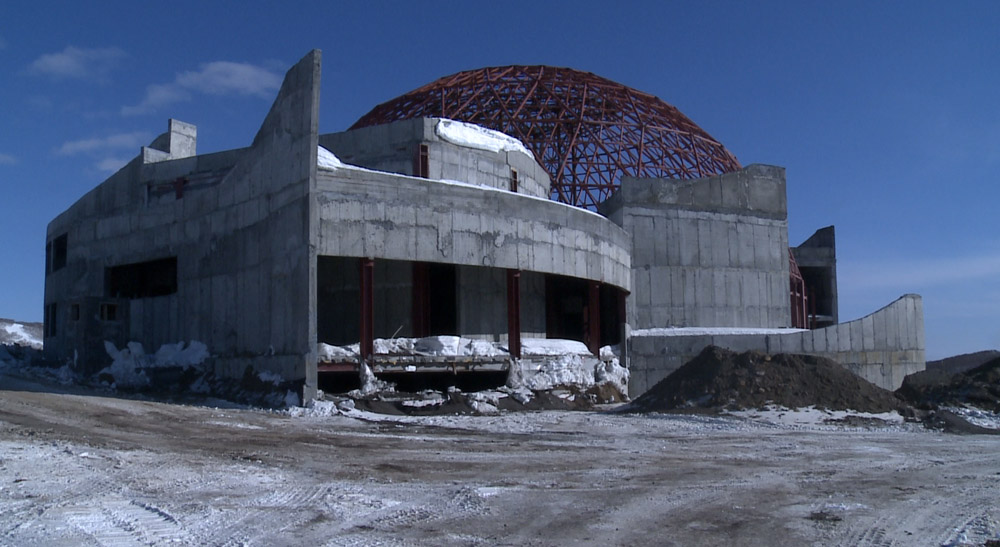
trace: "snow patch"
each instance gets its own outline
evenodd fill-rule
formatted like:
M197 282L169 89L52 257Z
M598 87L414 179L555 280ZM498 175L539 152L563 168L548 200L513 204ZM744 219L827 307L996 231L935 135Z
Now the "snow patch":
M1000 414L986 410L970 407L944 407L943 410L947 410L955 414L960 416L971 424L984 428L1000 430Z
M7 340L11 343L29 346L37 349L41 349L43 345L42 340L38 338L33 334L28 331L26 326L20 323L14 322L1 326L7 334Z
M330 151L322 146L317 146L317 166L324 169L333 170L342 168L346 165L340 161L339 158Z
M435 133L442 139L453 144L494 152L507 151L515 151L523 153L530 157L534 157L521 141L504 133L473 124L449 119L439 119L435 127Z
M146 354L142 343L130 341L121 351L111 341L104 341L105 349L113 363L100 371L98 375L109 374L113 379L112 388L142 388L150 385L150 380L145 371L146 369L166 367L196 367L209 357L206 344L192 340L186 348L183 342L162 345L155 354Z

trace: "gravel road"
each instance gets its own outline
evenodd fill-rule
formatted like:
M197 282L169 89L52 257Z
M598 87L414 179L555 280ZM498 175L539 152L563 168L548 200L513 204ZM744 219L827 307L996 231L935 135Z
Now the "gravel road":
M904 423L867 429L825 425L788 425L748 418L543 411L481 416L385 417L360 412L352 416L293 416L286 413L130 400L0 375L0 545L594 545L981 545L1000 538L1000 437L934 433Z

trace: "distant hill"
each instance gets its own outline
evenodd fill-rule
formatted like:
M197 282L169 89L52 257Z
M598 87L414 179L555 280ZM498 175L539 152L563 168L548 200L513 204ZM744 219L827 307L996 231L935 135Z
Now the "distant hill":
M955 356L933 361L926 362L926 370L931 371L940 371L949 374L953 374L970 370L1000 356L1000 351L994 350L988 350Z
M43 331L43 327L42 323L38 323L18 322L13 320L0 318L0 345L9 344L15 344L32 347L38 349L42 349Z

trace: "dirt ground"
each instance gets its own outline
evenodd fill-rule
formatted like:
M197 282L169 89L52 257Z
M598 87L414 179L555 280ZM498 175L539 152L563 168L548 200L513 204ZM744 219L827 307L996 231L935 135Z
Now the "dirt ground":
M754 418L554 411L506 413L498 416L380 416L359 412L352 416L293 416L283 413L127 400L0 375L0 545L692 545L983 545L1000 537L1000 437L949 434L898 423L869 429L822 425L790 425Z

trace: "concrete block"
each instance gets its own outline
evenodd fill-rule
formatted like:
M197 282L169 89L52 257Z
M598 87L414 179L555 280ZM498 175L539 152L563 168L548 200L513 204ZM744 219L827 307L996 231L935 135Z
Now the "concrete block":
M875 319L870 315L861 319L862 329L862 345L861 349L864 351L871 351L875 349Z

